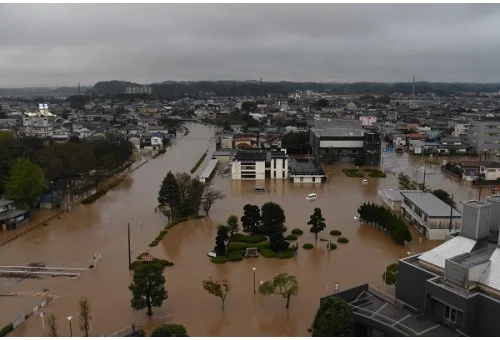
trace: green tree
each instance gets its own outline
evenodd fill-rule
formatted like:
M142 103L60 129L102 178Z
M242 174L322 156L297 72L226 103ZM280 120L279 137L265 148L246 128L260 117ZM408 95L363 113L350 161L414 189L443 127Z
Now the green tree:
M319 108L328 107L329 105L329 101L326 99L322 98L318 100L315 104L316 107Z
M268 202L263 205L261 209L262 215L262 219L261 232L266 235L282 233L282 229L286 220L284 212L280 205L274 202Z
M228 218L226 223L229 229L231 235L232 235L237 232L239 228L238 217L234 215L230 215Z
M219 225L215 242L216 244L214 250L215 251L217 256L227 256L226 251L226 246L224 242L229 240L229 230L226 226L222 225Z
M79 322L80 330L84 332L84 337L89 337L89 334L91 322L91 317L90 313L91 311L91 307L87 297L85 296L80 298L79 303Z
M326 226L325 222L325 218L322 216L322 212L320 208L316 208L315 207L314 212L311 216L310 214L310 219L308 223L306 224L311 225L310 232L315 234L315 239L317 242L318 234L319 232L323 231Z
M386 269L382 276L382 277L386 284L391 285L397 285L398 264L399 263L393 263L386 267Z
M185 327L183 325L177 324L165 324L157 328L152 332L151 337L188 337L187 331Z
M297 279L295 276L285 273L281 273L269 281L264 282L259 289L261 294L266 295L277 294L282 296L286 301L286 309L288 309L291 296L296 296L298 293L299 287Z
M46 182L43 170L26 158L19 158L14 161L12 168L11 174L6 184L5 198L27 205L31 208L35 207L41 194L42 194L46 187Z
M260 208L256 205L246 204L243 209L244 213L241 218L242 226L245 231L250 231L253 233L257 233L260 231L261 217Z
M144 263L134 267L133 281L129 286L129 290L131 291L133 296L131 302L131 306L136 310L141 310L147 307L147 314L152 316L152 307L160 307L167 298L167 293L164 286L166 281L163 275L163 266L155 263Z
M437 189L432 191L433 195L440 199L442 201L449 205L450 205L454 208L455 208L456 204L453 199L450 195L449 193L442 189Z
M273 251L277 252L286 250L290 245L290 243L286 241L284 237L282 232L278 232L280 233L271 234L270 237L270 246Z
M163 180L160 189L159 193L158 200L160 207L168 206L170 209L170 213L173 219L177 216L177 212L179 205L181 201L181 192L177 181L175 177L170 170Z
M313 328L312 337L350 337L354 336L354 327L355 323L353 313L348 303L344 300L337 297L330 297L322 303L317 312L314 319L312 328Z
M208 280L204 280L202 283L203 288L211 295L213 295L220 298L222 306L222 310L224 310L225 306L225 302L228 295L231 289L231 287L228 281L227 280L223 280L219 281L212 279L210 276Z
M58 335L57 326L57 322L54 314L50 313L47 318L47 325L48 327L47 336L52 337L57 337Z

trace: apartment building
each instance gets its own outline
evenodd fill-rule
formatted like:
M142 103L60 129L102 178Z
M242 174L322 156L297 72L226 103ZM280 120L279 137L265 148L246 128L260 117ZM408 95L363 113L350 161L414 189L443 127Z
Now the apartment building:
M231 158L231 167L232 179L244 179L257 180L269 178L274 179L284 179L288 178L288 156L286 153L286 149L269 151L260 149L256 150L238 149Z
M481 153L486 152L490 153L493 152L500 153L500 117L496 117L490 114L485 117L481 118L481 120L477 120L472 123L471 124L468 136L469 146L473 148L477 152Z
M455 232L460 229L461 223L461 213L435 196L431 193L420 191L400 191L403 200L401 204L401 209L403 217L417 228L421 234L425 235L425 237L431 240L444 240L448 234Z

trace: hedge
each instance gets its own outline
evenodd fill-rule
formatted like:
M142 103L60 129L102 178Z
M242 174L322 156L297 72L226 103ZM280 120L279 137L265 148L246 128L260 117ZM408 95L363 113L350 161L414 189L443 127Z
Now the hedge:
M89 196L81 201L82 204L88 204L92 203L98 199L103 196L110 190L115 187L122 182L125 178L126 177L123 177L109 184L103 188L98 190L93 194Z
M244 257L237 251L230 253L227 258L229 262L237 262L242 261Z
M288 235L284 238L289 241L294 241L298 239L297 235L291 234L289 235Z
M266 258L273 258L277 257L277 253L271 249L265 248L266 249L262 249L260 252L261 255Z
M206 157L207 156L207 152L205 152L198 161L195 165L191 170L190 173L192 174L196 172L196 171L202 163Z
M227 257L223 256L218 256L211 259L211 261L212 263L217 264L223 264L227 262L228 261Z
M303 234L303 231L301 229L297 228L294 229L290 232L294 235L297 235L298 236Z
M362 171L369 173L369 175L370 177L383 178L387 177L385 173L379 169L373 168L368 168L370 169L365 169Z
M364 175L355 168L350 168L346 169L342 169L342 170L346 176L351 177L364 177Z
M294 257L294 252L290 250L286 250L288 251L279 252L276 257L280 259L288 259Z
M339 237L337 240L337 242L342 243L348 243L349 241L347 238L343 237Z
M338 236L342 235L342 232L338 230L332 230L330 233L330 235L334 236Z
M267 240L266 236L262 235L247 235L236 233L231 236L229 240L231 241L229 242L251 243L259 243L263 242Z
M303 245L303 249L313 249L314 247L314 245L310 243L306 243Z
M13 331L13 324L11 323L3 327L0 331L0 337L4 337L8 335L9 333Z
M189 220L189 217L183 217L177 219L171 223L166 225L164 228L155 239L149 245L149 247L154 247L158 245L159 243L168 232L169 229L180 223L181 223L185 222ZM193 218L199 218L198 216L194 216Z
M270 247L270 242L266 240L266 241L259 243L252 243L234 242L230 242L228 246L228 250L230 253L237 250L239 251L242 250L246 250L246 248L256 248L260 251L263 249L269 249Z

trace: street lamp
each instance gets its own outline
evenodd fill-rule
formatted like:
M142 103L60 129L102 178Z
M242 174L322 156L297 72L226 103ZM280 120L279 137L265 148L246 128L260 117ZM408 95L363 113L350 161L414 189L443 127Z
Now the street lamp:
M71 338L72 336L72 325L71 321L73 317L72 316L68 316L66 319L69 321L70 335Z
M253 269L253 292L255 296L256 293L256 267L251 268Z
M334 291L336 294L339 290L339 282L335 282L334 285Z
M128 257L129 267L129 271L131 268L131 250L130 233L130 224L129 222L127 226L128 236Z

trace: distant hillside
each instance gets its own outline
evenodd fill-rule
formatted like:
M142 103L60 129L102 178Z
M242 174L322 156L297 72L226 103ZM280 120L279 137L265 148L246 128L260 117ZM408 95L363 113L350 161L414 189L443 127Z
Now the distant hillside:
M52 95L69 96L74 95L78 93L78 87L60 87L56 88L52 87L29 87L25 88L0 88L0 96L54 96ZM82 93L91 87L83 86L82 85L80 89Z
M153 96L161 98L169 98L173 99L188 96L195 96L202 92L208 92L220 96L254 96L270 94L287 94L299 90L311 90L315 92L327 92L333 94L354 94L389 95L396 93L411 94L412 88L412 83L379 83L367 82L343 83L285 82L264 82L261 86L259 81L210 81L182 82L167 81L148 85L153 87ZM468 92L491 92L500 90L500 84L458 83L442 83L416 82L416 93L435 93L439 95L445 95ZM121 81L101 81L94 86L95 93L103 95L112 95L124 93L126 86L143 86L136 83Z
M142 86L141 84L125 81L111 80L113 81L102 81L95 84L93 88L93 91L98 94L105 95L112 95L121 94L125 92L126 87L133 87Z

